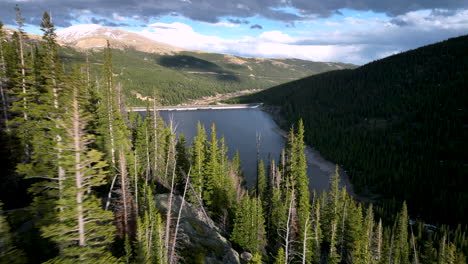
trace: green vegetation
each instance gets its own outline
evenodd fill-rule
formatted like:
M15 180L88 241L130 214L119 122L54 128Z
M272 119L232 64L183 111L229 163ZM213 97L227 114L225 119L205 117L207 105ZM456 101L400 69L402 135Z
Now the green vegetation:
M294 59L263 59L236 57L231 61L227 55L210 53L182 52L175 55L161 55L129 50L113 50L113 69L115 81L122 86L127 103L131 106L146 106L146 102L137 98L135 93L139 93L142 97L153 97L156 88L160 95L160 103L164 105L174 105L205 96L251 89L263 89L309 75L331 70L356 67L350 64L313 62ZM60 47L60 56L68 68L77 63L86 64L86 53L70 47ZM87 53L91 71L90 79L94 81L100 79L104 56L103 51L91 50Z
M326 159L332 160L346 168L357 191L365 195L374 194L382 195L383 204L388 212L393 212L403 200L407 200L413 217L422 217L429 221L455 224L468 222L468 196L466 191L468 170L468 136L467 129L468 111L467 107L468 97L468 35L396 55L365 65L356 69L328 72L278 86L250 96L241 97L240 102L264 102L270 105L280 106L287 127L302 117L306 130L305 138L308 143L317 148Z
M114 55L108 45L104 52L101 75L96 84L86 77L94 71L86 64L75 67L73 71L62 72L53 26L47 13L43 17L42 27L44 35L41 47L35 48L26 43L22 27L22 17L17 9L19 32L8 42L1 40L1 108L6 110L0 121L1 152L9 154L1 161L5 172L1 174L0 205L0 263L151 263L206 262L205 254L215 251L220 262L224 260L223 247L205 240L206 245L195 252L184 252L180 223L184 204L189 203L203 216L204 222L197 223L202 231L208 228L217 236L223 234L231 240L235 249L252 253L251 263L352 263L405 264L414 263L465 264L468 245L465 228L434 227L410 221L408 209L404 202L399 214L387 216L376 224L379 213L374 214L373 206L358 203L339 186L338 166L330 181L330 190L319 195L309 194L304 139L306 132L302 120L290 131L281 161L277 166L273 159L267 169L259 159L256 191L244 188L239 155L229 160L224 138L217 138L215 124L211 128L209 141L205 128L198 124L198 134L188 151L185 147L184 138L176 136L172 122L164 123L156 112L157 101L148 107L146 118L124 111L123 91L114 78L113 65ZM156 202L166 203L167 212L159 212ZM163 201L154 199L157 193L167 193ZM179 256L188 256L186 261Z

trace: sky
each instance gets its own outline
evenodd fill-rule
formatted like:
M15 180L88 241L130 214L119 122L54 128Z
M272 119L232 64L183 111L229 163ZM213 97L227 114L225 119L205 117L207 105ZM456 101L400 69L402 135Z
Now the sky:
M98 24L109 27L119 28L141 34L149 38L183 48L254 57L279 58L289 57L317 61L343 62L361 65L390 55L458 36L468 34L468 0L72 0L0 0L0 21L9 26L16 27L14 20L14 7L18 3L26 23L25 30L30 33L40 34L39 26L43 10L51 13L54 23L59 30L71 26L81 24Z

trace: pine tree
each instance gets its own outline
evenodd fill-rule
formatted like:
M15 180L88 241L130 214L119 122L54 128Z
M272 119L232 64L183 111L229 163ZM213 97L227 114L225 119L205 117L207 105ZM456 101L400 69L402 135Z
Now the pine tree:
M191 163L192 170L191 171L191 179L192 185L195 191L200 198L204 200L203 193L203 187L205 184L205 170L206 148L206 134L205 129L199 121L197 124L197 135L194 137L192 145L190 149ZM193 203L197 202L196 201L195 194L191 193L190 192L188 200Z
M293 142L292 149L291 159L294 159L295 166L291 169L291 175L296 185L297 193L297 203L298 217L300 229L298 241L301 241L301 252L306 253L304 257L304 262L310 263L312 255L311 244L306 241L310 239L306 235L312 233L310 229L311 225L306 223L310 221L310 215L311 207L310 203L309 182L307 175L307 163L304 148L305 150L304 137L304 126L302 120L299 120L297 133Z
M10 228L6 218L3 214L3 204L4 203L0 202L0 264L12 264L27 263L23 252L15 247L13 243L13 237L10 232Z
M339 214L339 210L341 206L339 187L339 182L340 180L338 171L338 167L336 165L335 174L330 177L330 188L328 193L326 209L325 210L324 227L324 231L330 235L324 236L325 242L329 243L328 256L328 263L335 264L341 261L340 255L337 249L338 239L338 226L340 223ZM345 208L344 204L342 208Z
M137 123L136 133L134 143L134 145L137 157L137 163L141 165L139 166L140 170L139 174L144 176L144 185L145 187L149 185L151 169L151 160L150 143L151 145L150 130L151 125L150 118L145 118L144 120ZM147 110L148 113L148 107Z
M234 228L230 239L244 249L252 253L260 253L262 252L266 242L265 237L265 230L262 206L261 201L257 198L250 198L247 194L241 202L236 211L236 215L234 221Z
M354 201L348 202L349 206L347 212L345 238L344 245L348 253L347 256L350 258L346 261L349 263L364 263L365 259L362 253L364 245L363 236L364 231L363 228L363 222L362 209L360 205L356 206ZM346 256L342 256L343 259Z
M260 159L259 163L258 161L257 180L257 187L256 185L257 190L257 194L261 199L265 199L267 196L267 185L265 173L265 169L263 160Z
M23 117L26 122L28 119L28 115L27 111L28 105L28 95L26 79L26 73L27 71L25 59L24 42L25 34L23 30L24 23L24 19L21 14L20 9L17 4L15 8L16 14L16 22L18 26L18 51L20 60L20 72L21 72L20 76L21 80L20 84L21 88L22 96L21 95L23 110Z
M401 210L399 215L397 219L396 228L395 244L394 259L395 259L394 264L410 264L409 255L408 232L408 224L409 222L407 209L406 202L404 202Z
M315 192L314 193L314 200L312 208L312 226L311 228L312 232L311 236L312 250L312 263L319 263L320 259L321 249L321 244L323 236L322 232L321 223L322 219L321 218L321 202L318 200L321 198L316 197Z
M178 190L182 189L185 184L185 179L184 175L186 175L187 174L190 167L190 162L188 154L186 150L186 141L185 134L181 133L177 142L176 147L176 162L177 166L176 170Z
M5 48L4 37L3 24L0 20L0 95L1 113L3 124L5 131L9 131L9 113L8 113L10 106L10 102L7 91L8 86L7 84L8 80L7 69L5 54Z
M122 115L118 101L118 95L114 86L112 67L112 52L108 41L104 54L103 78L104 87L99 104L99 119L100 133L99 138L103 144L102 148L107 155L107 159L110 165L110 179L112 179L110 189L108 193L105 209L107 210L111 205L117 217L119 235L124 239L126 233L133 233L130 222L134 221L133 216L133 198L130 191L130 183L127 160L131 160L132 154L131 148L130 133ZM117 194L112 198L113 193Z
M374 233L373 234L374 229L373 208L371 203L368 208L366 212L366 215L364 221L362 242L363 246L362 251L362 258L364 263L369 264L371 263L372 247L372 245Z
M380 263L381 257L382 259L383 249L383 232L382 221L380 218L378 224L376 227L374 232L374 236L372 237L371 258L371 263L375 264Z
M216 132L216 127L214 122L211 127L211 139L209 143L207 154L208 154L206 165L205 173L206 173L204 186L203 197L205 203L210 209L212 211L214 207L213 202L214 204L213 196L215 192L220 181L220 160L219 145Z
M251 264L262 264L262 258L261 254L257 253L255 253L252 258L248 263Z
M61 220L57 219L53 210L56 205L56 201L63 198L65 174L62 163L63 141L64 129L59 125L63 117L63 108L61 104L62 99L59 95L58 90L58 84L61 79L61 74L57 68L60 63L57 52L57 45L55 41L55 29L47 13L44 13L41 29L44 33L42 44L45 62L37 69L37 65L33 68L37 76L34 78L38 80L34 86L36 101L29 97L28 114L28 121L21 125L27 127L30 136L28 144L29 163L22 163L17 166L19 173L24 174L26 178L34 178L35 182L29 190L35 197L31 207L35 215L42 220L36 223L42 225L47 222ZM33 87L30 88L30 95L32 93ZM63 207L58 209L62 211Z
M156 207L153 194L151 187L145 187L145 201L143 212L144 212L142 217L138 217L137 223L136 242L136 263L153 263L162 264L167 263L164 246L164 235L162 219Z
M285 257L284 247L280 247L275 258L275 260L274 264L287 264Z
M105 170L106 164L102 159L102 153L88 148L93 138L86 131L86 126L90 116L83 107L83 93L84 83L77 76L76 79L70 80L71 92L68 96L69 101L64 120L59 124L65 128L64 144L66 151L62 154L65 173L65 180L63 197L58 202L58 218L63 220L42 228L44 237L50 238L61 246L61 251L57 261L79 262L95 262L99 263L115 261L112 256L106 248L113 241L114 229L111 222L113 218L111 213L103 210L99 199L92 194L91 188L105 184Z
M24 19L21 14L18 4L15 8L16 14L16 22L18 26L17 31L13 35L13 45L15 49L15 58L11 58L16 61L11 64L15 79L12 83L12 106L10 109L12 116L16 116L11 121L11 125L14 129L13 134L19 139L22 151L20 158L24 163L30 162L31 152L31 141L34 129L35 122L28 122L30 118L30 114L35 112L30 109L32 105L36 100L36 92L33 88L32 83L32 77L30 68L25 51L25 40L27 38L23 30L24 23Z

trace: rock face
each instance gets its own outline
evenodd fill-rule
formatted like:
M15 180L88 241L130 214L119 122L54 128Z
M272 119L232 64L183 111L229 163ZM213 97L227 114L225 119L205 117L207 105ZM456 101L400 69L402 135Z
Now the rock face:
M239 255L231 246L228 240L220 234L219 230L210 218L205 216L201 210L185 202L182 211L178 234L177 245L177 250L178 254L181 258L179 263L187 263L240 264ZM156 203L160 211L165 215L168 207L168 194L160 194L156 196ZM175 225L182 199L181 196L174 195L173 198L172 213L173 225Z

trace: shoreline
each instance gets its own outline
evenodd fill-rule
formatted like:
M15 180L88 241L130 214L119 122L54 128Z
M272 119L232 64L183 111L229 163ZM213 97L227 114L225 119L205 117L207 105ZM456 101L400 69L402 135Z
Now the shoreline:
M305 151L307 163L316 166L325 174L329 177L335 173L336 164L322 157L319 151L315 149L306 143ZM283 128L286 122L281 116L279 107L269 106L264 106L257 108L260 110L270 115L273 120L277 126L276 132L284 138L287 139L287 132ZM340 187L346 187L347 193L359 200L364 200L365 198L357 195L354 191L354 188L350 180L348 175L344 169L340 167L339 169L340 181Z
M159 106L156 111L187 111L208 110L219 110L242 109L253 109L258 108L262 106L261 104L224 104L220 105L195 105L173 106ZM128 106L127 111L142 112L146 112L147 108L145 107L129 107Z

